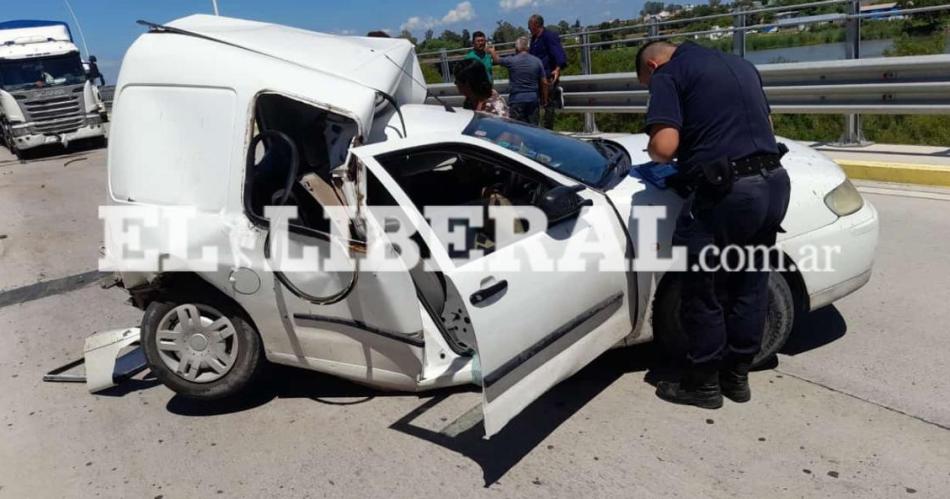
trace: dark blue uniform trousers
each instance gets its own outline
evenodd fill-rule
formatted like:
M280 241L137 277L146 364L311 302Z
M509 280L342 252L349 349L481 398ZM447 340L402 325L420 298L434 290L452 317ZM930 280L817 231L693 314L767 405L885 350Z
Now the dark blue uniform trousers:
M765 271L745 271L752 265L763 270L766 255L763 251L749 251L750 246L773 246L789 203L790 181L783 167L768 172L737 178L728 192L718 192L711 186L701 186L687 202L677 220L673 238L674 244L687 247L689 267L682 278L681 323L689 342L688 358L695 364L719 360L727 350L737 354L756 354L760 348L767 314L769 273ZM740 263L737 250L724 251L727 258L720 258L724 250L730 245L741 246L745 257L745 269L738 271L706 271L727 264L731 270ZM707 270L695 270L706 246L715 246L720 252L705 251Z

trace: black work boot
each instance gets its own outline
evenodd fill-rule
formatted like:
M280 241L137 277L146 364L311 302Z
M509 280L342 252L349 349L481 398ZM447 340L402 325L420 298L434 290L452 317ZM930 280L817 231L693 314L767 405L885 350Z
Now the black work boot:
M751 393L750 386L748 382L748 374L752 365L753 355L737 354L733 354L728 357L719 374L719 379L722 395L737 403L743 403L748 402L751 398Z
M662 399L675 404L690 405L708 409L717 409L723 406L723 400L719 385L718 363L706 363L704 364L695 364L688 369L682 380L677 382L661 381L657 383L656 395Z

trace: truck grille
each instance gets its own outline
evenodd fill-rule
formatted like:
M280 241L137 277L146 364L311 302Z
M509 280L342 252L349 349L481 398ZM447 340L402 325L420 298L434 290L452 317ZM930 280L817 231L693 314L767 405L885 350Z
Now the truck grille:
M23 104L28 115L28 121L32 122L34 133L55 135L74 132L84 124L84 110L81 94L74 93L53 97L28 101Z

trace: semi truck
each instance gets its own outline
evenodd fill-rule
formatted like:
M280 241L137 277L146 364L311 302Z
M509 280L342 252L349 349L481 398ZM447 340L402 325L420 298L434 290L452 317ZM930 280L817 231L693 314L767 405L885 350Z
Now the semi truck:
M83 140L95 140L105 142L105 109L97 87L87 77L79 51L73 40L69 27L65 22L33 20L0 21L0 138L12 153L21 158L24 151L48 144L61 144L65 146L74 141Z

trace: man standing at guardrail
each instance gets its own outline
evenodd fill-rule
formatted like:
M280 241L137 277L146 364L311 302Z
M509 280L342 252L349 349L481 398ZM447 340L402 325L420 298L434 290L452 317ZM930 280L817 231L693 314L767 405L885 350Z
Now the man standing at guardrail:
M493 47L489 49L494 63L507 68L509 73L509 95L508 100L509 114L512 119L538 126L540 119L540 107L547 104L548 96L548 83L542 63L538 58L528 53L530 43L526 35L517 39L515 43L515 54L501 58Z
M463 60L476 60L482 63L486 70L489 81L493 83L493 59L491 54L486 50L487 44L487 39L485 34L480 31L476 31L472 36L472 48L465 56Z
M790 180L780 163L781 153L772 129L769 108L756 67L741 58L687 42L679 46L661 40L642 46L635 59L639 81L650 88L645 125L650 136L648 151L652 160L665 164L677 159L679 192L690 194L676 222L673 238L674 245L687 247L688 268L682 275L680 322L687 336L689 368L679 382L658 382L656 395L667 401L713 409L721 407L724 395L737 403L751 400L748 375L755 354L760 350L768 303L769 253L750 248L773 248L789 202ZM725 262L720 255L735 255L742 262L725 267L732 272L717 272Z
M545 29L544 20L542 16L535 14L529 18L528 27L531 34L530 54L538 58L542 61L548 82L548 101L544 106L544 111L542 121L544 128L553 129L554 125L556 108L560 105L561 97L559 86L560 71L567 65L567 58L558 34Z

